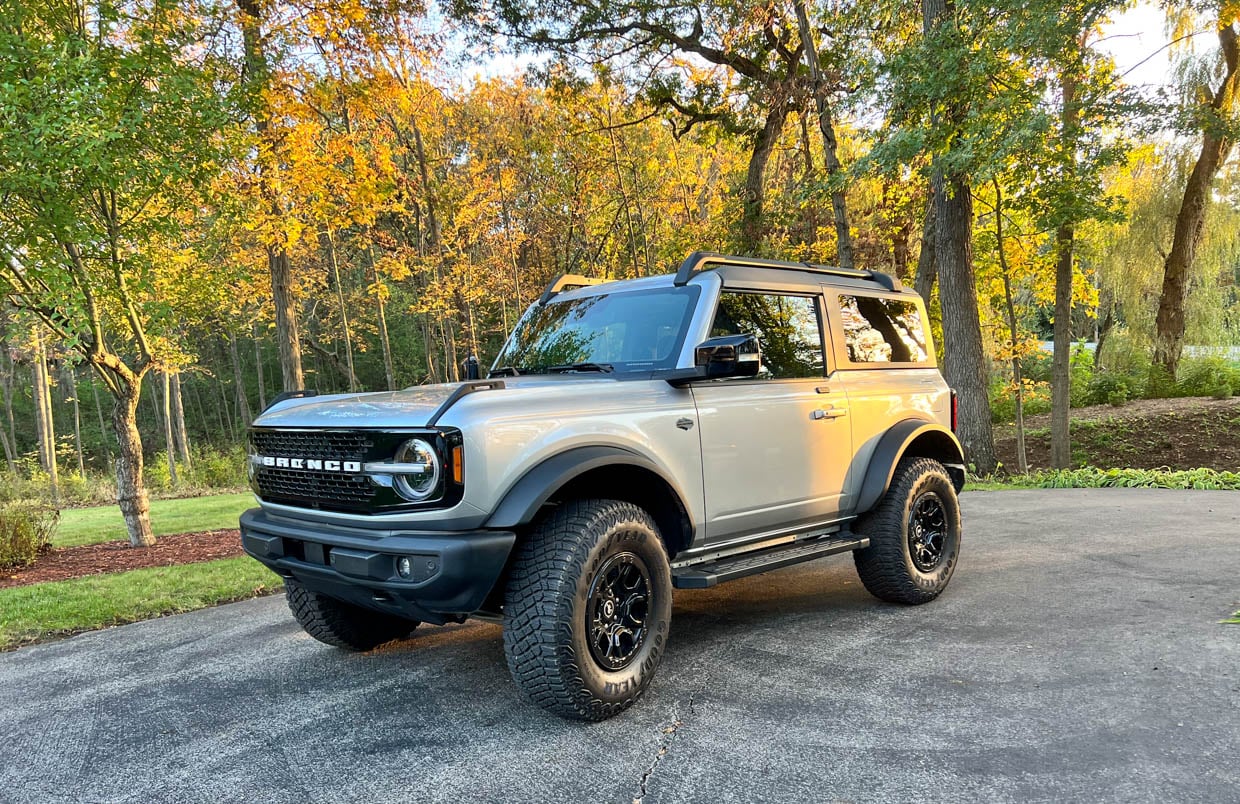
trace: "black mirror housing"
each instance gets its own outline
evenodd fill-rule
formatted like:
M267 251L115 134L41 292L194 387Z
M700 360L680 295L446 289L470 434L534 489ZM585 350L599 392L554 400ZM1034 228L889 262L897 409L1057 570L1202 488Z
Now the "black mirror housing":
M752 377L758 374L761 364L760 346L756 336L751 334L713 337L699 344L694 351L694 368L677 372L667 380L675 385L681 385L698 380L717 379L732 377Z

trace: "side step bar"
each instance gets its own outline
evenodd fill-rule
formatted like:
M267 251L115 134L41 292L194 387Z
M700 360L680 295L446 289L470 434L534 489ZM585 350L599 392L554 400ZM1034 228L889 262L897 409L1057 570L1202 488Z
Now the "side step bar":
M869 547L869 537L857 537L847 531L830 536L794 542L754 552L724 557L713 561L673 570L673 584L675 588L696 589L712 587L722 582L777 569L827 556Z

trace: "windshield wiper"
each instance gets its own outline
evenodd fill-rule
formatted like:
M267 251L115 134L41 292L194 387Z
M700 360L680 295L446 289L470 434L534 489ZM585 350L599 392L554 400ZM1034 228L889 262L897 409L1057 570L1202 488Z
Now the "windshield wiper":
M577 372L591 372L610 373L614 371L614 367L610 364L590 362L578 362L576 363L548 366L545 370L552 373Z
M504 366L492 370L488 372L488 378L507 376L515 377L520 376L521 372L516 368L512 366Z

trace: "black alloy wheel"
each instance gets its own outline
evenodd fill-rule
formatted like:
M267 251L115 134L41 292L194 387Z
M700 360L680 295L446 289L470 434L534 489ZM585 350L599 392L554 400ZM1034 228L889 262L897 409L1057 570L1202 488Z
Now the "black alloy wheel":
M925 573L933 572L943 558L947 526L947 518L942 501L935 492L929 491L918 496L910 508L907 530L910 556L916 568Z
M597 573L590 588L589 601L586 612L590 651L593 658L604 670L614 671L626 667L638 653L646 637L650 597L650 575L644 561L634 553L624 552L611 556Z

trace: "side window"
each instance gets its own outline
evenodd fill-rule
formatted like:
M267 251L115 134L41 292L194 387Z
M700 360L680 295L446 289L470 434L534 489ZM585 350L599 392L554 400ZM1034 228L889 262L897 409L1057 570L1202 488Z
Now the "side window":
M921 316L916 304L910 301L855 295L841 295L839 299L842 323L849 360L854 363L918 363L927 361L927 342Z
M771 379L821 377L824 373L824 350L818 305L815 297L775 294L725 292L721 296L711 331L711 337L741 334L752 334L758 337L762 353L762 368L758 377Z

